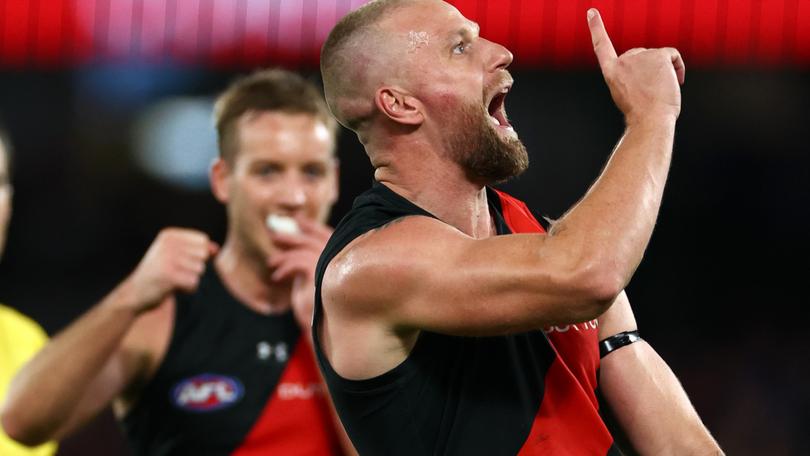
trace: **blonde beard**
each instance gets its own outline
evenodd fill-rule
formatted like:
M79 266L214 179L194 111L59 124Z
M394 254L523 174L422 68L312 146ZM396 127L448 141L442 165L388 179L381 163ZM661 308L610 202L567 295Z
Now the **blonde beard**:
M467 106L460 110L456 127L450 129L446 136L446 145L454 160L466 170L470 180L486 185L500 183L521 174L527 169L529 162L527 150L521 141L517 138L504 138L499 135L485 115L479 106Z

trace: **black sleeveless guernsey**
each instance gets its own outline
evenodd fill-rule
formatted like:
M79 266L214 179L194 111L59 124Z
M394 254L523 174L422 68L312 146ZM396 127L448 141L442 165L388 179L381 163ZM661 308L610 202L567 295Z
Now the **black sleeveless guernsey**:
M395 368L374 378L359 380L345 379L335 372L323 353L317 336L322 317L321 287L324 271L331 260L356 237L401 217L415 216L435 217L381 184L375 183L372 188L356 199L351 210L338 225L320 258L316 273L315 328L315 348L318 361L343 424L361 456L478 455L621 455L599 414L595 392L599 358L596 321L505 336L487 337L460 337L422 331L409 356ZM521 232L543 233L543 229L523 203L499 191L488 189L488 199L499 235Z
M341 454L330 411L317 370L309 340L302 336L291 312L269 316L253 312L229 293L210 263L195 294L176 294L176 309L172 337L164 359L155 375L143 389L137 403L124 418L122 423L134 455L179 455L188 456L224 455L253 456L274 454L319 456Z

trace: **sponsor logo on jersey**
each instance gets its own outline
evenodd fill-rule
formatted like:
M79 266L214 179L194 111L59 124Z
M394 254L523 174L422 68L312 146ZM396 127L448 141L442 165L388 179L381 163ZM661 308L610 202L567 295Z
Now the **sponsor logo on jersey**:
M278 395L281 400L292 400L294 399L307 400L311 399L315 396L324 396L324 386L318 383L285 382L278 385Z
M598 328L598 320L595 319L588 322L567 325L561 326L552 326L542 329L547 334L556 332L559 333L565 333L571 330L578 332L585 331L594 330Z
M244 393L243 385L237 378L214 374L201 374L178 382L171 391L171 401L177 407L186 411L199 412L208 412L225 408L234 404L240 400Z
M283 342L278 343L274 345L266 341L260 341L257 345L257 356L260 360L265 361L269 360L272 358L279 363L283 363L287 361L289 357L289 352L287 344Z

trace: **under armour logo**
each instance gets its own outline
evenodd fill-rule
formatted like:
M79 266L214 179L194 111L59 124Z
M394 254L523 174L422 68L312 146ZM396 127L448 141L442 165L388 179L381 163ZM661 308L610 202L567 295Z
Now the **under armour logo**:
M282 363L287 361L288 357L288 349L287 344L282 342L275 345L275 346L265 341L260 341L257 345L257 356L260 360L264 361L274 357L275 361Z

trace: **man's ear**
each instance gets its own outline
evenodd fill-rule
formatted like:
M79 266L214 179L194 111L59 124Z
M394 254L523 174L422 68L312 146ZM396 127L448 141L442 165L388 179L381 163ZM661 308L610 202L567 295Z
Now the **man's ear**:
M398 89L391 87L382 87L375 93L375 103L379 111L395 122L407 125L419 126L424 120L423 106L418 99Z
M230 166L221 156L213 161L209 171L209 176L212 193L218 201L224 204L227 204L229 200L229 187L228 183L231 171Z

